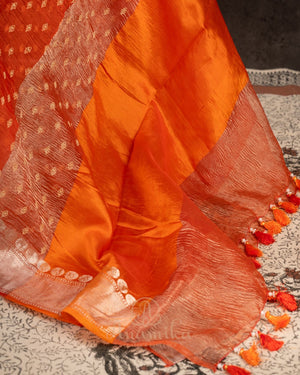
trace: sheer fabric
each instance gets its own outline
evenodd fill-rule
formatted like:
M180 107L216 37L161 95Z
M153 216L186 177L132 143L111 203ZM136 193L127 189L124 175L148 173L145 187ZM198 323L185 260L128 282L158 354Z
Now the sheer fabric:
M78 0L72 2L18 1L1 5L1 66L4 75L1 79L0 222L0 291L7 298L62 320L85 326L105 341L122 345L143 345L171 363L185 357L212 369L236 346L248 337L259 319L267 297L267 290L262 277L245 253L240 242L243 237L255 244L248 227L258 228L257 218L269 216L269 205L289 187L294 188L280 150L224 23L215 1L189 0L135 0L100 1ZM18 77L9 72L18 69Z

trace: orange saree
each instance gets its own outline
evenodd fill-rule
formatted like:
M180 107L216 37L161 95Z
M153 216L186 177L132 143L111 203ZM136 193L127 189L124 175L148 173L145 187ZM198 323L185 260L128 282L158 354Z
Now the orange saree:
M273 237L261 229L258 218L275 223L281 227L288 218L278 205L284 205L296 210L296 205L287 201L286 188L294 194L300 182L287 171L278 143L274 137L214 0L120 0L30 1L0 1L1 9L0 154L0 291L6 298L67 322L83 325L106 342L124 345L145 346L170 364L185 358L214 370L229 352L251 335L259 319L268 297L268 291L254 258L257 242L270 243Z

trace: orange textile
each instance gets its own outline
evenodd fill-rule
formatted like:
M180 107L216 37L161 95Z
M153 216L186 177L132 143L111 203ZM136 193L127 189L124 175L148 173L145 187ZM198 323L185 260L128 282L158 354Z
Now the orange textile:
M0 66L1 71L0 92L1 107L0 116L0 146L1 150L0 157L0 168L2 169L9 155L11 145L14 140L18 125L14 115L14 111L20 85L33 66L42 55L46 46L50 41L56 31L65 11L71 3L71 0L53 2L49 2L41 0L31 1L10 1L0 0L0 49L1 53Z
M100 0L76 0L68 3L54 20L49 8L43 15L45 24L52 23L57 30L39 44L39 51L49 42L44 52L36 53L36 59L21 63L33 67L22 80L10 80L11 91L18 92L16 106L5 106L1 115L15 117L17 131L14 146L8 150L14 135L3 129L0 153L3 166L0 176L0 291L7 298L62 320L83 325L109 343L146 346L170 364L186 357L198 364L213 369L234 348L248 337L258 321L267 298L267 290L262 277L243 250L242 239L255 245L255 238L248 228L260 228L256 218L267 215L271 203L289 187L293 193L295 189L279 148L231 39L215 1L193 0ZM0 15L7 25L13 23L15 7L11 1ZM32 1L32 8L38 11L47 1ZM9 61L0 56L0 65L9 70ZM27 17L24 9L17 17Z

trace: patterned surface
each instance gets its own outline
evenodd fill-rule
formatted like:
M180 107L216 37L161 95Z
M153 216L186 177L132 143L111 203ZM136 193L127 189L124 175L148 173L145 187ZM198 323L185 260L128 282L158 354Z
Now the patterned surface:
M189 375L198 374L212 375L211 371L199 367L185 360L167 369L161 360L143 349L139 348L125 348L102 344L98 338L83 328L59 322L30 310L9 302L1 297L0 302L0 374L6 375L17 374L30 374L34 375L45 374L100 374L116 375L131 374L135 375L152 374L158 375L171 374ZM283 285L297 297L300 298L300 239L299 235L300 215L294 214L292 223L278 236L278 241L273 245L264 248L265 255L261 262L263 266L262 271L269 286ZM267 94L261 94L259 96L274 131L283 149L286 161L291 171L300 175L300 115L299 96L282 96ZM287 328L275 334L286 343L279 352L269 352L265 350L259 350L262 362L258 368L251 369L244 364L236 354L229 354L228 363L233 363L247 368L255 375L293 375L300 371L299 362L299 354L300 340L299 336L300 320L299 312L290 313L293 323ZM254 71L251 77L256 84L272 84L276 81L278 85L282 70L280 74ZM270 329L270 325L262 320L259 327L265 334ZM285 72L286 80L290 80L294 73ZM270 305L270 311L278 315L274 306ZM251 337L244 345L247 349L252 341Z
M281 69L263 70L247 69L251 81L253 85L272 86L276 86L295 85L300 86L300 72L295 70L287 69Z

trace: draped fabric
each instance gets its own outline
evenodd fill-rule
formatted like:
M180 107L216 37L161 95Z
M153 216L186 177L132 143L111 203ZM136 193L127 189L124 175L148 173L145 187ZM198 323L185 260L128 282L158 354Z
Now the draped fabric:
M73 1L20 0L1 3L0 64L1 69L0 92L0 163L0 291L5 297L61 320L85 326L106 342L147 347L170 364L184 358L213 369L235 347L248 337L258 321L267 298L267 290L262 277L244 251L241 239L256 244L249 228L258 228L257 217L270 217L269 206L289 188L294 188L280 150L214 0L77 0Z

